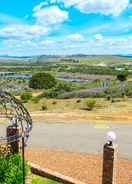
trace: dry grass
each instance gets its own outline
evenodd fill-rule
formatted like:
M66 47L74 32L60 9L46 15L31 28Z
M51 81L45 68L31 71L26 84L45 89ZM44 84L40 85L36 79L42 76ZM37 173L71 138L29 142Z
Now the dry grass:
M83 121L91 121L89 120L96 121L100 120L105 121L128 122L132 122L132 99L128 99L124 100L116 99L116 102L112 103L103 99L99 98L101 99L95 99L97 100L96 107L91 111L81 110L82 105L83 103L83 99L78 104L77 101L78 99L63 100L53 99L46 100L47 105L48 109L44 111L41 110L41 107L45 99L43 99L38 103L36 104L32 102L30 102L26 105L29 110L30 111L32 116L35 121L44 121L50 122L54 120L55 121L65 122L76 121L76 122Z
M82 122L87 122L85 123L91 122L89 123L94 122L92 123L96 122L109 123L109 122L114 123L132 123L132 113L121 113L123 112L117 113L100 113L86 112L86 113L82 111L66 112L60 112L62 111L54 112L42 112L38 111L38 112L31 113L32 119L33 117L34 122L50 122L48 123L57 122L62 122L66 123L75 122L75 123Z
M27 109L28 107L30 111L36 111L40 110L40 106L42 105L45 100L47 101L48 110L70 110L68 111L74 110L78 110L80 109L82 105L83 99L80 99L80 103L77 103L77 100L79 99L68 99L63 100L55 99L50 99L46 100L46 99L43 99L39 101L41 102L35 103L34 104L31 100L27 105L26 103ZM121 112L119 111L125 112L132 111L132 98L126 99L127 100L119 99L115 99L115 102L113 103L102 98L97 98L96 101L97 101L96 106L93 110L93 112L103 112L101 111L110 112ZM53 103L56 102L55 104Z

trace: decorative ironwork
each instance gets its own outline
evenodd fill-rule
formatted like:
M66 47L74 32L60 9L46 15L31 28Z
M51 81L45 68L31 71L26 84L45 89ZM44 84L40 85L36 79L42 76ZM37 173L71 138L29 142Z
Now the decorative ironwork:
M0 91L0 120L5 119L7 119L9 121L9 125L17 125L15 126L19 128L19 133L17 133L13 136L4 136L0 137L0 144L9 143L10 141L19 140L24 134L25 141L27 141L30 132L32 128L32 120L29 113L22 103L17 99L9 93L8 92Z

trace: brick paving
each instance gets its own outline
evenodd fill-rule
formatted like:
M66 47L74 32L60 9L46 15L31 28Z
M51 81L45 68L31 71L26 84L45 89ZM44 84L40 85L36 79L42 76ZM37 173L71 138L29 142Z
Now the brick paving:
M49 169L53 171L56 171L64 175L75 178L76 179L86 183L87 184L101 184L102 166L102 157L99 155L93 155L85 154L70 152L66 152L62 150L58 150L38 149L27 149L26 152L26 159L42 167ZM132 160L118 160L117 177L117 184L132 184Z

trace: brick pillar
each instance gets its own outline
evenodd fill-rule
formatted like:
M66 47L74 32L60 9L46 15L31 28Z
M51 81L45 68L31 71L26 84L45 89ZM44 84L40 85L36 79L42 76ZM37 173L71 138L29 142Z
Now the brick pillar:
M19 130L17 126L18 125L11 125L7 127L7 136L8 144L12 145L11 146L12 153L18 153L19 151L19 140L16 140L18 136L19 132Z
M116 179L116 178L117 162L116 164L117 160L117 145L113 145L111 141L110 145L109 143L107 143L104 145L103 160L103 171L102 180L102 184L117 184Z

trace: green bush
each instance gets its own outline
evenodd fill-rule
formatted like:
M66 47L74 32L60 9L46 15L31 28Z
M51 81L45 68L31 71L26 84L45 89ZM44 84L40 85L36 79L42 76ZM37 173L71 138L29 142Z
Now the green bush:
M127 80L128 75L128 71L126 70L125 70L121 72L117 75L117 79L122 82Z
M39 96L32 97L32 102L36 103L37 104L41 99L41 95L37 95Z
M50 98L56 98L58 96L58 92L56 90L55 91L53 87L52 89L46 90L43 92L43 97Z
M32 93L30 92L26 92L22 93L20 98L21 98L22 101L26 103L27 102L32 99Z
M37 73L33 75L29 82L29 87L33 88L34 89L49 89L55 86L56 85L56 81L55 79L51 74L47 73Z
M94 99L90 99L88 98L83 101L84 108L88 110L92 110L95 106L96 104L96 100Z
M61 93L65 92L69 92L72 91L72 84L64 81L57 81L57 83L55 87L54 86L54 91L61 92L59 93L63 92Z
M72 89L71 84L63 81L57 81L56 85L52 88L44 91L43 96L49 98L55 98L60 94L61 94L65 92L70 92Z
M0 155L0 184L22 184L23 175L22 174L22 160L20 155L18 154L14 154L16 155L7 156L9 157L2 157L4 156Z

